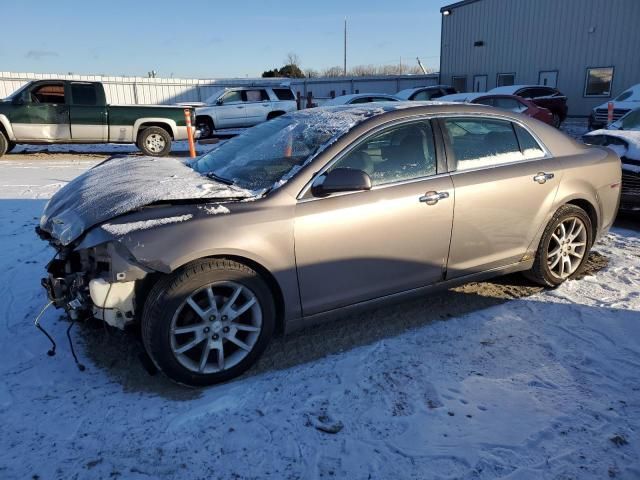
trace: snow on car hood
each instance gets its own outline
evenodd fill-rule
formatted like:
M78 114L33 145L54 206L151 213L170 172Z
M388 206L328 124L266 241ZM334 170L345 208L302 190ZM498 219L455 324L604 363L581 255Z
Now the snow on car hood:
M122 157L105 161L74 179L57 192L48 203L40 220L40 227L66 246L75 240L89 228L113 218L157 202L175 200L229 198L248 198L255 195L250 191L213 181L196 172L179 160L168 158L140 157Z

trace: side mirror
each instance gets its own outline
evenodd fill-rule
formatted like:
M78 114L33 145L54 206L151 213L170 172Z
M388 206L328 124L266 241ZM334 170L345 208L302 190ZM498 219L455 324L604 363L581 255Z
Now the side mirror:
M320 177L312 187L311 191L314 196L319 197L327 196L332 193L370 190L372 186L370 177L367 173L361 170L348 168L337 168Z
M18 97L13 98L11 103L14 105L22 105L24 104L24 100L22 96L18 96Z
M223 101L221 98L216 100L216 105L219 106L223 105Z

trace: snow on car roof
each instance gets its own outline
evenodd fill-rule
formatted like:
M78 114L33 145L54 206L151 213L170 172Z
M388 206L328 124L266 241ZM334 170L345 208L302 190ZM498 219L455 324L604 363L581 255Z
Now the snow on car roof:
M470 102L475 99L486 95L485 91L480 93L478 92L468 92L466 93L460 93L447 95L439 98L439 100L451 102Z
M554 88L542 85L531 85L523 84L521 85L516 85L496 87L488 91L487 93L496 93L513 95L517 91L524 88L534 88L538 87L543 88Z
M359 93L357 94L351 94L338 96L325 102L322 106L341 105L346 104L352 100L365 97L371 97L386 98L398 100L395 96L391 94L381 93Z

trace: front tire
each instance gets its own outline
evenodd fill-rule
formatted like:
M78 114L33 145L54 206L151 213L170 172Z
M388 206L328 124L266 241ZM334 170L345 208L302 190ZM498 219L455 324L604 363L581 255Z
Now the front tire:
M171 150L172 140L168 132L162 128L158 127L148 127L141 131L138 136L137 143L138 148L146 155L153 156L165 156L169 154Z
M209 138L213 136L214 128L214 124L212 119L208 116L201 116L196 118L196 127L200 132L200 138L204 139Z
M554 127L558 129L559 129L561 125L561 121L560 117L557 113L553 113L552 115L553 117L552 122Z
M225 259L205 259L190 263L157 283L148 295L142 317L142 337L147 352L158 368L174 381L191 386L204 386L226 381L238 376L252 366L270 342L275 326L275 305L269 287L259 274L245 265Z
M582 209L574 205L565 205L560 207L546 227L540 242L532 269L524 274L530 279L541 285L549 287L556 287L568 279L572 278L579 274L586 262L593 240L592 225L589 215Z

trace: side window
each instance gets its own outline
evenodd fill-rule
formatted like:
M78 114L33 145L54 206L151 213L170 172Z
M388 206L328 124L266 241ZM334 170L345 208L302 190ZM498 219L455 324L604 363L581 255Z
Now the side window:
M274 88L273 91L279 100L295 100L295 97L293 93L290 89L280 88Z
M242 100L242 92L240 91L236 90L234 91L230 91L226 93L225 93L221 99L223 103L224 104L237 102L241 102Z
M371 100L374 102L380 102L395 101L394 99L386 97L373 97Z
M369 103L372 101L371 97L360 97L354 99L349 103L354 104L358 104Z
M487 97L485 98L481 98L477 100L472 102L473 103L485 105L490 106L494 106L494 99L491 97Z
M96 89L94 85L90 84L72 83L71 86L71 91L72 101L74 105L96 106L97 100Z
M545 155L544 151L530 133L520 126L514 123L514 128L517 135L518 140L521 151L524 158L529 159L539 158Z
M53 104L65 104L64 84L44 84L36 87L30 92L31 101L34 103Z
M266 90L245 90L244 93L244 101L249 102L261 102L269 99L268 95Z
M519 139L516 135L515 125L506 120L486 119L475 119L461 118L459 119L448 119L444 121L446 133L457 163L456 171L463 171L478 168L494 166L540 156L530 151L526 157L520 147ZM534 139L529 139L535 143L529 145L530 149L537 148L541 151ZM523 133L528 134L523 129Z
M419 101L423 101L430 100L431 98L430 92L427 90L417 92L413 97L412 100Z
M388 129L382 132L375 134L360 144L346 156L336 163L332 168L351 168L363 170L371 177L372 185L379 185L418 178L436 174L436 158L432 130L429 121L421 121Z

